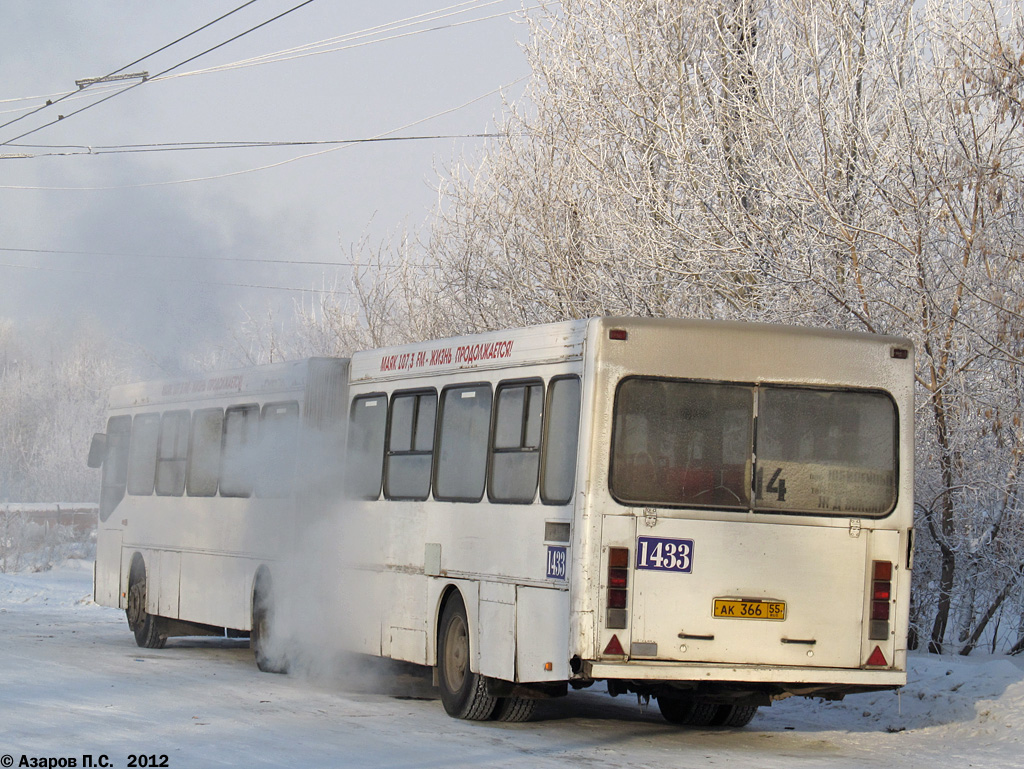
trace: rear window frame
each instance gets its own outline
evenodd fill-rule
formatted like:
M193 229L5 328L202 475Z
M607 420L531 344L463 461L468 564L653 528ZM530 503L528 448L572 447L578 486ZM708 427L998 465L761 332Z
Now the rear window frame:
M772 382L751 382L641 375L625 376L616 383L614 394L608 445L609 457L607 490L612 499L622 506L635 508L642 507L736 514L751 514L769 516L800 516L829 519L842 518L863 518L881 520L893 514L899 505L901 487L901 415L899 406L894 396L883 388L847 386L835 386ZM749 388L753 395L752 426L752 444L750 450L751 483L749 507L702 506L689 503L672 503L626 499L616 493L615 484L616 443L619 420L620 395L623 384L636 379L662 382ZM892 408L893 420L893 479L891 504L884 512L876 513L852 510L827 511L800 509L769 509L757 507L755 486L758 472L764 466L757 461L759 423L760 389L783 389L832 393L860 393L884 396Z

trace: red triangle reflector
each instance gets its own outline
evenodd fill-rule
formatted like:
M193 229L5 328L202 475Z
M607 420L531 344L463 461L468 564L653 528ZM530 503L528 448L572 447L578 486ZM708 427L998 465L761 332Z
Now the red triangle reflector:
M625 653L616 635L613 635L610 641L603 652L606 655L618 655L625 656Z
M888 665L888 664L879 646L876 646L874 650L865 663L866 666L875 666L884 667Z

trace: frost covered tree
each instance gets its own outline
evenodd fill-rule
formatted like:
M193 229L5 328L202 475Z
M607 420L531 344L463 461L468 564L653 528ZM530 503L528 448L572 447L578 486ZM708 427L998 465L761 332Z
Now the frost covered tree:
M92 433L103 429L109 388L125 380L125 367L118 364L99 334L80 327L72 341L58 329L32 330L18 329L8 321L0 321L0 502L84 502L98 498L98 478L85 464Z

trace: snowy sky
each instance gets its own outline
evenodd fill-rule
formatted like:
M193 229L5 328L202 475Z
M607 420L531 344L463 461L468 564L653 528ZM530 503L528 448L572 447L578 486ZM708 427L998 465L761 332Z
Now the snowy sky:
M0 161L0 317L20 322L58 320L72 327L91 316L137 343L142 338L154 357L178 357L205 341L226 339L243 315L287 314L300 293L246 286L322 287L325 282L347 286L349 247L367 233L376 241L398 226L420 227L435 201L437 173L458 156L478 154L485 141L479 138L330 145L103 153L101 148L191 142L316 142L394 136L460 135L487 132L501 109L501 87L508 98L519 98L529 69L520 45L528 38L519 0L387 0L371 3L316 0L231 43L78 114L71 114L140 80L94 85L79 93L74 81L109 74L243 5L245 0L181 0L171 3L5 0L0 36L0 125ZM257 0L221 21L124 71L158 74L300 4L303 0ZM326 41L314 56L279 55L270 63L193 75L187 74ZM321 262L313 265L283 265L238 259ZM33 114L29 112L72 91L72 96Z

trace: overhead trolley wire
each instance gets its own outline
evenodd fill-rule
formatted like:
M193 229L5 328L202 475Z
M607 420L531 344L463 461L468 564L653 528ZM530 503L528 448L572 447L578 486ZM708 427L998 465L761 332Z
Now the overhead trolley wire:
M345 267L362 266L357 262L348 262L305 260L294 260L242 257L204 256L157 254L143 254L118 252L32 248L0 247L0 252L54 255L87 256L120 257L119 258L171 260L212 261L255 263L266 264L306 266Z
M258 1L259 0L249 0L240 6L167 44L135 60L104 76L104 78L109 78L173 46L206 29L224 19ZM0 129L4 128L41 111L62 102L81 91L69 91L55 100L48 99L45 104L27 113L0 125Z
M359 31L288 49L226 64L218 65L205 69L171 75L162 79L171 79L206 74L288 61L306 57L338 52L426 33L439 31L509 16L509 11L435 26L425 27L383 37L375 36L382 32L394 32L421 24L433 22L474 11L508 1L504 0L491 0L482 4L464 3ZM446 13L441 13L464 5L472 5L472 7ZM546 7L547 3L542 2L530 8ZM340 44L336 47L325 47Z
M250 28L224 41L157 73L154 78L158 78L229 44L290 14L316 1L314 0L304 0L302 2L285 11ZM0 142L0 146L4 146L30 135L112 99L137 87L148 81L144 80L132 84L109 95L48 123L43 124L31 130L5 141Z
M5 268L36 270L77 274L98 275L115 275L120 279L154 280L163 283L171 282L192 285L255 289L275 290L315 294L349 294L350 290L305 288L259 284L252 284L205 280L194 280L183 278L176 278L161 276L150 276L139 274L128 274L106 270L89 270L64 267L54 267L38 265L23 265L0 263L0 268Z
M449 24L418 29L385 37L374 37L375 33L395 31L419 24L431 22L481 9L508 0L492 0L481 5L478 0L454 5L320 41L251 58L191 71L167 75L150 76L146 82L161 82L178 78L218 73L226 71L289 61L305 57L338 52L413 36L425 33L449 29L507 16L508 12L489 15ZM102 94L119 87L111 84L96 83L86 94L82 89L65 93L57 101L72 100L94 96L98 92ZM39 99L49 96L40 96L0 99L0 104ZM21 117L0 125L0 129L49 106L45 105ZM524 10L547 7L549 3L542 1ZM349 44L322 50L314 49L345 42ZM150 54L114 72L119 72L154 54ZM14 108L0 112L1 114L20 111L27 108ZM171 43L158 50L163 50L175 43ZM463 8L448 13L453 8ZM189 36L183 36L177 42Z
M126 189L140 189L223 179L280 167L297 161L319 156L345 149L355 145L350 143L330 147L261 166L209 176L175 180L124 185L116 185L97 187L70 187L11 185L0 185L0 189L50 191L106 191ZM432 115L418 119L379 134L371 139L382 139L402 131L457 111L525 81L530 76L524 76L469 100L460 105L446 109Z
M350 139L293 141L219 141L197 142L175 142L144 144L86 146L82 145L12 145L18 147L52 150L47 152L8 154L0 154L0 159L25 159L47 157L67 157L87 155L123 154L182 151L310 146L332 146L367 143L438 140L445 139L497 138L507 135L502 133L476 133L472 134L445 134L410 136L384 136Z

